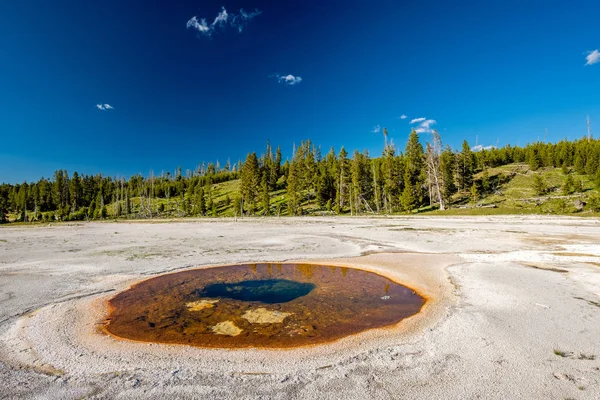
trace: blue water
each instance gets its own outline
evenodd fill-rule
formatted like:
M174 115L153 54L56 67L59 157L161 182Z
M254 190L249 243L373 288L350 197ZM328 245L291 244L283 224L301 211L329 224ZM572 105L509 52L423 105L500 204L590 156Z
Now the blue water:
M217 298L229 298L237 300L259 302L268 304L281 303L285 303L306 295L317 286L311 283L305 283L282 279L270 279L268 280L252 280L233 283L217 283L206 286L204 289L196 291L196 294L202 297Z

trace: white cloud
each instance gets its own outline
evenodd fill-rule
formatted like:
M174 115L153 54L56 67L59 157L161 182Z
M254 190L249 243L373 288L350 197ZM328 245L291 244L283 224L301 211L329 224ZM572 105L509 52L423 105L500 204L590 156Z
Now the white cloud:
M587 52L586 61L587 61L585 65L592 65L597 63L600 62L600 53L598 49L595 50Z
M214 20L210 25L207 23L205 18L198 19L195 15L186 24L187 29L192 28L196 30L203 35L211 37L217 27L225 27L229 21L229 26L236 28L240 33L250 20L251 20L262 13L259 9L248 13L241 8L238 14L234 13L228 13L224 6L221 10L217 15Z
M424 120L420 125L422 127L428 129L431 127L429 126L436 124L436 121L432 119L426 119L428 120Z
M404 114L400 116L400 117L398 118L403 120L407 118L408 117Z
M419 125L415 128L415 132L420 133L431 133L433 132L432 125L436 125L436 121L432 119L422 118L412 119L411 124L416 123Z
M221 25L227 22L228 16L228 14L225 8L223 7L222 6L222 11L218 14L213 23L211 24L212 26Z
M374 126L373 130L370 132L374 133L378 133L381 132L381 127L378 123L378 125Z
M257 9L251 12L247 12L240 8L240 12L238 15L234 15L232 19L232 26L237 27L238 32L242 32L243 28L247 23L247 22L251 20L263 12ZM242 21L238 21L238 19L241 20Z
M493 145L484 146L482 145L477 145L475 146L474 146L470 149L474 152L478 152L478 151L495 149L497 147Z
M301 82L302 78L298 76L295 76L290 74L286 75L281 75L277 74L273 76L281 83L283 83L289 85L295 85Z
M103 111L115 109L109 104L96 104L96 106L98 109Z
M207 24L205 19L198 20L196 16L194 16L187 22L186 26L188 29L191 27L199 31L199 32L207 35L210 36L212 28L209 28Z

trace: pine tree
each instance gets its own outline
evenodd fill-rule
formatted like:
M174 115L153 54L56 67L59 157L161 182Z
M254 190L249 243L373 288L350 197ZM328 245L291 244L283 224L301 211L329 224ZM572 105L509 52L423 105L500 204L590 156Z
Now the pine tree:
M541 165L541 158L538 152L535 147L532 146L529 150L528 155L529 162L529 166L532 171L535 171L539 169Z
M6 197L2 194L0 194L0 224L3 224L8 222L8 211L9 213L8 206L8 202Z
M404 162L404 188L401 199L402 205L405 211L410 211L416 207L422 205L425 196L423 190L425 181L424 176L424 152L417 133L414 129L409 137L405 151Z
M452 195L456 192L457 188L456 188L454 176L455 166L455 156L449 146L446 146L440 157L440 166L442 181L442 195L445 199L446 203L449 203Z
M547 186L545 182L541 176L537 174L533 176L533 188L536 194L536 195L540 196L545 194L547 190Z
M257 205L258 193L260 182L260 177L258 160L255 152L248 154L248 155L243 165L241 172L240 192L241 192L244 209L253 214Z
M352 186L352 200L353 208L356 213L360 213L366 211L372 211L369 202L372 198L373 194L372 177L370 159L367 151L360 153L355 150L350 166Z
M263 176L261 183L261 207L264 215L269 215L270 213L270 195L269 190L268 177L266 173Z
M395 149L394 145L386 142L382 157L383 161L382 163L383 187L384 208L387 213L393 212L396 207L398 198L400 191L400 182L401 178L398 166L398 160L395 154Z
M338 167L337 186L337 196L336 213L340 214L344 212L349 193L349 186L348 182L349 178L349 163L347 159L347 153L343 145L339 152L338 163L339 169Z
M458 170L457 175L460 190L465 190L471 187L473 182L474 169L473 160L473 154L468 143L464 139L462 146L462 150L459 155L459 159L457 163Z
M288 203L288 211L289 215L296 215L299 205L300 201L300 197L301 183L299 173L298 171L299 167L298 163L292 162L289 167L289 171L288 176L286 181L287 185Z
M482 175L481 179L482 193L485 194L489 193L490 187L490 179L488 170L485 168Z
M203 216L206 215L206 211L207 211L206 205L205 192L203 187L199 187L199 189L197 192L197 201L196 201L198 209L199 214Z
M80 179L78 174L75 170L69 184L69 189L70 199L73 211L77 210L81 204L81 200L82 192Z
M563 182L562 190L563 194L568 195L573 194L575 190L575 183L572 174L568 174L566 179L564 183Z
M477 202L477 201L479 198L479 190L477 185L474 181L471 187L471 198L473 202Z

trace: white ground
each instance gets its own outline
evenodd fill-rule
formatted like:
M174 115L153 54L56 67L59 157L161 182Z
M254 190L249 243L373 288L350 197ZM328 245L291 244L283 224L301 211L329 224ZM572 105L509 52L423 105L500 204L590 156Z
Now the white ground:
M525 217L475 217L471 218L343 218L212 220L160 223L98 223L36 227L0 227L0 398L76 399L81 398L129 398L360 399L490 399L600 399L600 220L592 219ZM101 332L106 300L136 281L165 272L206 265L285 260L317 260L380 271L415 288L429 298L423 312L392 328L370 331L326 345L292 350L214 350L130 342L109 337ZM566 353L566 358L555 354L555 349Z

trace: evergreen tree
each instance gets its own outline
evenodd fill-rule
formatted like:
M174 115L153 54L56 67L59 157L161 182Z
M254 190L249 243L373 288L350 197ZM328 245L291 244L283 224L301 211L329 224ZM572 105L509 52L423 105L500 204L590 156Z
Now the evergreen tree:
M338 163L338 173L336 177L337 194L336 213L340 214L343 213L349 196L349 163L347 159L347 153L343 145L339 152Z
M6 197L3 193L0 193L0 224L3 224L8 222L8 215L9 211L8 206L8 201Z
M575 190L575 183L572 174L568 174L566 179L564 183L563 182L562 190L563 194L568 195L573 194Z
M442 181L442 195L445 199L448 204L451 197L457 190L455 183L454 175L455 167L455 156L449 146L446 146L440 157L440 166Z
M82 187L80 179L78 173L75 171L69 184L69 193L73 212L74 211L79 208L82 204Z
M528 155L529 162L529 166L531 170L535 171L539 169L541 165L541 158L536 148L532 146L529 150Z
M400 191L400 182L401 178L400 171L398 167L398 159L395 154L395 146L386 142L386 145L383 152L382 159L383 159L381 168L383 177L383 190L384 208L387 213L393 212L397 205L397 201Z
M424 196L423 190L425 181L424 172L424 152L417 133L415 130L412 130L406 146L404 160L404 188L401 199L402 205L405 211L409 211L423 204Z
M457 178L459 185L459 189L464 190L468 189L472 186L473 180L474 171L473 158L473 154L467 141L464 139L462 146L462 150L458 157L457 168Z
M370 158L369 157L368 152L360 153L355 150L350 167L351 172L352 190L352 195L351 202L354 212L359 213L366 211L373 211L368 202L372 199L373 193L372 178Z
M270 198L268 178L266 172L263 176L261 183L261 206L264 215L269 215L270 213Z
M487 168L484 169L481 179L482 193L482 194L486 194L489 193L490 189L490 179L489 174Z
M203 187L199 187L198 191L197 192L197 205L199 214L202 216L206 215L207 208L206 205L205 192Z
M299 164L296 162L292 162L289 167L289 171L288 176L286 181L287 185L288 203L288 211L289 215L296 215L298 208L300 204L300 200L301 182L299 170Z
M478 201L479 197L479 190L477 185L476 182L473 182L470 192L471 192L471 198L473 202L474 202Z
M545 194L547 190L547 185L541 176L537 174L533 176L533 188L536 194L536 195L540 196Z
M243 165L241 173L240 191L242 196L243 208L252 214L256 210L260 180L258 160L255 152L248 154L248 155Z

